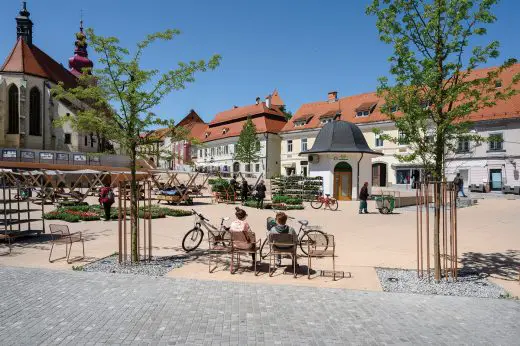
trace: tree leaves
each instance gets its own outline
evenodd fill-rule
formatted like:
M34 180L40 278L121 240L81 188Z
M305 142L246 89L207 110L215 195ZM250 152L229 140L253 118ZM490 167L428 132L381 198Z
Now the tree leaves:
M393 45L394 54L390 59L390 73L394 76L395 84L389 86L387 78L380 78L379 94L385 101L382 111L390 118L409 141L412 152L398 157L402 161L420 160L423 165L437 179L443 179L444 160L454 149L458 140L484 141L479 135L469 133L472 125L469 116L483 108L495 105L498 100L505 100L519 91L513 88L520 78L516 75L510 84L497 88L496 84L501 74L517 60L510 59L495 69L476 74L472 73L477 67L499 56L499 42L493 41L484 46L472 46L473 36L481 36L487 33L486 25L494 23L497 19L491 11L497 0L374 0L367 9L367 14L376 16L380 38L383 42ZM390 111L396 104L399 108L398 112ZM400 138L393 138L394 143Z
M249 164L253 162L257 162L260 158L260 142L257 136L257 132L256 127L251 118L249 117L244 125L239 137L238 141L236 145L235 154L235 159L241 162Z

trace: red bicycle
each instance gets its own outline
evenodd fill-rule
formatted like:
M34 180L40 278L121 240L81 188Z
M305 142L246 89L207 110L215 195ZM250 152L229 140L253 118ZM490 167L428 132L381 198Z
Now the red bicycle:
M311 201L311 207L315 209L320 209L323 205L325 210L327 208L334 211L338 209L338 203L336 199L332 197L331 199L330 194L320 195L317 195L315 200Z

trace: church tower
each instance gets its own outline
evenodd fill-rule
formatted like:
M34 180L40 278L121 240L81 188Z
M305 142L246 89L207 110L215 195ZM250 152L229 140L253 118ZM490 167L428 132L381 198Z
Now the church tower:
M20 11L18 16L16 17L17 27L17 39L22 38L30 47L32 44L32 33L33 23L29 17L30 13L26 7L26 1L23 1L23 7Z
M70 72L77 77L81 75L84 68L88 68L92 69L93 63L88 57L87 47L86 36L83 31L83 21L80 21L80 31L76 35L75 47L74 56L69 59L69 64Z

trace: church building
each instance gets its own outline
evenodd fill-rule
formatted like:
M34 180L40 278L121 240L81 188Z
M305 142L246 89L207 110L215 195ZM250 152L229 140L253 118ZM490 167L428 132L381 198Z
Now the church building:
M88 57L86 39L81 22L76 38L74 56L69 59L69 70L43 51L33 42L33 23L24 1L23 6L16 18L16 43L0 68L0 147L16 149L50 150L70 152L95 152L100 150L98 138L93 134L83 134L75 132L68 124L56 129L53 125L53 121L60 117L73 117L78 106L65 101L59 101L52 98L51 88L61 82L65 88L71 88L77 86L77 79L83 68L93 68L93 63Z

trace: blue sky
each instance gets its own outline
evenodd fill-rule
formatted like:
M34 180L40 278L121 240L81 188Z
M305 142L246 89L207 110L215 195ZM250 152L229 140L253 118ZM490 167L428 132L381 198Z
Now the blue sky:
M74 34L78 29L81 9L84 14L85 26L94 28L97 34L119 37L124 45L131 48L148 33L171 28L180 29L183 34L172 41L153 45L143 57L143 66L165 71L176 66L177 62L195 59L205 59L216 53L223 56L222 65L215 71L199 74L195 83L188 86L186 90L171 93L154 111L162 117L180 120L192 107L206 120L210 120L216 113L240 105L252 104L257 96L264 97L276 87L292 112L304 103L325 100L328 91L337 90L340 97L375 90L378 77L389 74L387 59L392 49L378 40L374 18L365 16L364 10L369 0L261 0L199 0L195 1L167 0L102 0L67 1L63 0L28 0L28 6L34 25L34 43L65 66L69 57L73 54ZM504 0L495 8L498 22L490 28L486 40L497 39L501 42L501 57L487 65L495 65L510 57L520 58L520 46L518 36L518 14L520 10L520 1ZM5 59L16 39L15 17L20 7L19 0L2 0L2 10L0 16L0 59ZM94 63L97 57L91 52Z

